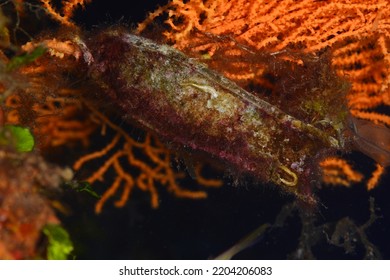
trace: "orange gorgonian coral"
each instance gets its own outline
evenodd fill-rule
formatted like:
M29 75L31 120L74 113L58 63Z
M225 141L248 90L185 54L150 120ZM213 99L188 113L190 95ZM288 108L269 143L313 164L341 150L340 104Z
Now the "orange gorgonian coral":
M76 0L62 1L62 10L59 12L54 8L50 0L40 0L43 6L52 17L52 18L56 20L62 24L68 26L75 27L74 23L71 20L75 10L80 5L83 9L87 3L91 2L91 0Z
M273 84L268 78L264 66L252 58L256 52L266 51L277 54L285 53L285 60L296 60L286 50L316 53L331 52L332 65L339 75L349 80L352 84L347 96L350 113L355 117L372 121L377 124L390 126L390 116L376 110L380 107L388 108L390 104L390 56L389 52L390 42L390 4L389 0L319 1L306 0L302 1L285 0L287 1L227 0L212 1L194 0L187 1L173 0L166 5L149 14L148 18L138 26L138 33L147 33L148 29L156 18L163 17L166 27L164 37L177 48L192 56L202 59L209 65L243 86L255 85L259 87L272 90ZM352 169L346 161L329 159L322 163L326 182L347 185L362 180L363 176L350 176L343 171ZM376 179L385 169L381 168L375 174ZM371 180L368 189L372 188Z
M149 133L147 133L144 140L131 138L121 127L115 124L102 114L97 111L93 107L89 107L90 111L97 117L103 125L114 131L114 136L109 144L105 146L102 150L85 155L75 162L74 169L79 170L87 163L95 159L100 159L108 155L108 158L103 165L99 168L89 177L85 180L92 184L98 181L102 181L111 168L117 174L111 186L107 189L96 205L95 212L100 213L106 201L117 193L122 186L123 190L121 197L115 203L115 207L123 207L128 199L134 187L138 187L141 190L150 193L151 199L151 207L157 208L159 205L157 186L166 186L168 191L179 197L184 197L196 199L201 198L205 198L207 195L205 191L192 191L181 188L177 183L177 179L181 178L184 174L176 171L171 167L172 156L171 152L166 148L153 136ZM197 181L204 186L215 187L221 186L221 180L204 179L198 171ZM140 152L148 159L137 158L136 154ZM130 172L129 168L138 170L138 172ZM128 167L123 166L123 161L127 161Z
M88 146L91 135L98 126L95 120L89 115L83 112L84 107L79 98L83 89L69 86L72 82L67 77L68 73L72 71L72 64L75 62L68 58L62 58L60 67L54 58L47 56L39 59L33 63L20 68L15 75L19 81L13 92L5 100L6 122L10 124L21 124L29 126L34 129L34 133L38 138L39 146L44 149L64 145L70 145L78 143ZM48 73L51 73L49 80Z

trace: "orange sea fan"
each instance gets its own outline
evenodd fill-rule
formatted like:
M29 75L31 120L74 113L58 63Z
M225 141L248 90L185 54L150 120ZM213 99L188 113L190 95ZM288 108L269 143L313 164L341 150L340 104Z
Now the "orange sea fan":
M69 26L75 27L74 23L71 20L72 15L73 17L74 12L78 6L85 7L85 4L91 2L91 0L74 0L62 1L62 8L61 12L59 12L53 7L52 2L51 0L40 0L43 6L51 16L53 18L59 22L64 25Z
M209 63L230 78L239 82L250 82L255 77L261 77L262 71L243 58L253 51L279 52L287 48L308 52L319 52L330 47L332 51L332 62L339 74L347 77L352 83L352 89L349 94L348 99L353 114L363 118L374 119L390 125L390 118L373 114L368 115L362 111L381 105L389 105L389 84L390 80L389 69L390 57L388 52L390 35L390 2L386 0L346 1L314 1L310 0L300 1L265 1L229 0L210 1L192 0L185 3L179 0L173 0L167 5L158 9L138 26L138 32L145 30L150 22L160 15L165 13L167 30L164 34L169 41L173 42L175 47L193 55L206 55L210 59ZM224 60L224 66L231 60L231 67L218 67L220 60Z
M203 190L191 190L181 187L176 181L185 175L171 167L172 156L172 152L165 147L158 139L149 133L146 133L144 140L131 138L129 134L119 126L114 123L106 116L100 113L90 105L89 109L102 124L114 135L108 144L103 149L88 154L78 159L74 165L74 170L79 170L90 162L98 159L105 162L85 180L92 184L98 181L106 181L110 170L114 171L115 175L110 186L104 193L96 205L95 209L96 213L101 213L103 207L107 200L113 197L123 188L122 194L119 199L114 203L116 207L123 207L132 193L135 187L150 194L151 207L156 209L159 205L158 192L157 188L163 186L177 197L182 197L196 199L205 198L208 194ZM200 175L199 170L197 170L197 180L202 186L211 187L218 187L222 185L221 180L206 179ZM137 155L141 153L143 157L142 159Z
M88 145L90 135L94 132L98 125L90 115L86 114L79 96L85 90L70 84L75 83L66 76L73 71L74 59L69 57L62 59L54 58L49 55L45 55L31 63L13 71L14 83L12 89L5 98L4 106L5 112L5 122L9 124L19 124L31 127L34 131L39 146L44 149L63 145L72 145L81 142L84 146Z

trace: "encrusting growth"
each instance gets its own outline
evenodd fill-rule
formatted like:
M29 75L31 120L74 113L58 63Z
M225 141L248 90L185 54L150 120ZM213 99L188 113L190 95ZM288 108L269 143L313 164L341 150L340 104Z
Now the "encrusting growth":
M42 195L42 193L53 192L58 192L60 183L64 180L70 180L73 172L68 168L62 168L49 164L39 155L35 152L31 153L18 153L11 150L8 147L0 146L0 212L0 259L33 259L37 257L42 246L41 233L43 227L48 224L57 224L59 223L50 201Z
M102 32L87 40L85 52L90 53L91 59L87 61L90 76L107 94L107 98L115 104L125 119L137 122L180 150L186 148L197 154L204 154L223 164L226 168L237 174L248 174L264 182L272 182L306 200L311 200L310 184L318 166L317 162L322 155L338 149L345 149L346 108L343 104L343 92L348 88L343 85L343 81L327 66L327 56L313 59L310 55L296 54L302 60L303 66L294 66L275 55L264 54L256 58L263 63L273 62L269 68L277 73L290 73L289 79L297 81L297 88L302 89L299 97L290 108L274 102L268 102L243 89L224 77L173 48L166 45L161 45L118 28L113 28ZM297 111L305 99L328 108L327 112L318 112L320 122L313 122L316 117L313 112L305 110ZM321 123L322 114L328 117L329 121ZM306 80L302 81L300 76L307 76ZM337 114L328 115L333 109ZM289 83L281 77L281 83ZM329 102L333 103L331 108Z

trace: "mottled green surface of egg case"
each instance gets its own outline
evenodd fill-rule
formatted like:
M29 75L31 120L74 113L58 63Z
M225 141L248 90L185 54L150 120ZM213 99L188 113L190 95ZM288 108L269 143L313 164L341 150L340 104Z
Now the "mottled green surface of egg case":
M343 148L340 139L340 130L335 130L330 133L298 119L239 87L234 83L196 60L192 59L175 49L166 45L157 44L147 39L119 30L109 30L99 34L88 41L87 46L94 60L90 65L90 76L107 92L109 100L117 105L125 119L135 121L158 135L168 142L180 147L188 147L195 151L203 152L220 161L239 173L250 174L265 182L271 181L296 193L303 193L297 189L302 188L304 193L308 193L307 187L315 172L320 155L330 151Z

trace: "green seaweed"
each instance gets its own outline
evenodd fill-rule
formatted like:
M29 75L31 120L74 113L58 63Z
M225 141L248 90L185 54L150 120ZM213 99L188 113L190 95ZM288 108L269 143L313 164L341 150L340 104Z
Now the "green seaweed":
M28 152L32 151L35 145L35 141L33 136L29 128L13 125L5 125L0 131L0 145L5 145L14 147L16 151L21 152Z
M68 182L64 185L67 187L70 187L71 189L76 191L79 192L85 192L94 197L95 198L99 199L101 196L94 191L90 183L89 182L81 181L70 181L72 182Z
M46 48L42 46L37 46L33 51L17 56L14 57L7 63L6 68L7 71L12 71L22 66L32 62L34 61L41 56L46 52Z
M47 260L66 260L74 249L73 244L70 238L68 233L61 225L53 224L48 224L43 228L43 232L47 237L49 243L47 249Z

